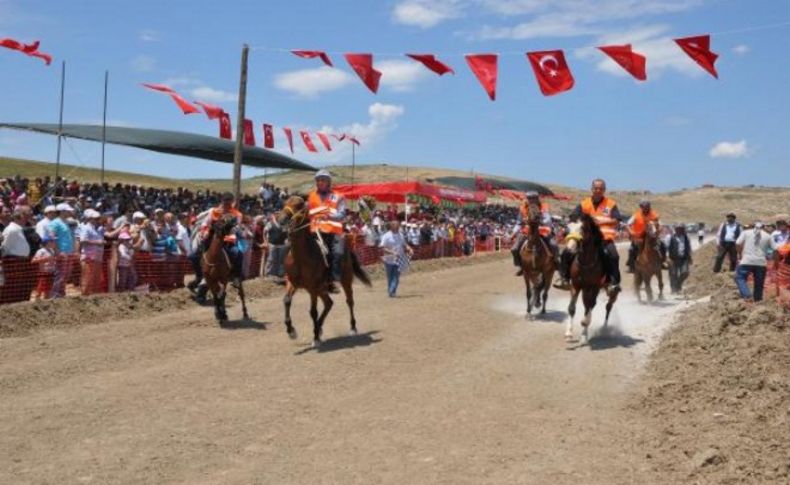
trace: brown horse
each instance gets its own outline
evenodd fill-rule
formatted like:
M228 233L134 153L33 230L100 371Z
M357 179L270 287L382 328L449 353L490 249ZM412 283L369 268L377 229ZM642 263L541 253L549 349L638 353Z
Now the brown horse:
M283 300L285 309L285 324L288 335L292 338L296 338L296 332L292 324L290 313L292 298L297 289L302 288L309 292L311 301L310 314L313 321L314 333L314 347L321 345L322 327L325 319L333 306L333 302L329 294L330 269L317 240L317 236L309 230L310 223L307 217L307 204L301 197L291 196L277 218L279 224L288 226L289 237L291 245L285 260L286 284L286 293ZM346 250L343 257L341 285L345 294L350 314L351 335L357 334L352 283L355 276L366 286L371 286L371 281L359 262L357 257L346 243ZM323 303L323 308L319 316L317 309L317 301L320 297ZM347 237L343 234L337 237Z
M586 343L588 338L588 329L591 322L592 311L596 304L599 291L606 286L606 273L603 259L604 243L603 235L592 217L583 213L580 218L582 226L582 241L578 252L571 266L571 297L568 309L569 316L565 334L566 340L573 339L572 324L576 309L576 304L579 294L581 294L585 310L585 314L582 323L582 332L581 337L582 343ZM611 310L617 298L617 292L608 293L608 301L606 305L606 315L604 326L608 325L608 321Z
M224 249L224 238L234 229L236 221L232 215L225 215L210 226L208 236L209 246L203 254L201 261L202 271L207 285L212 294L215 310L215 317L220 324L227 322L228 318L225 303L227 285L230 280L231 270L231 262ZM249 319L242 282L240 282L237 290L241 301L244 320Z
M531 314L532 308L542 307L541 314L546 314L546 305L548 292L556 269L556 261L553 253L539 233L541 212L538 204L529 203L529 236L520 251L520 263L526 287L527 307L527 318Z
M648 302L653 302L653 293L651 285L652 278L655 274L658 280L659 292L659 300L663 300L663 291L662 260L659 248L659 229L657 221L650 221L647 225L644 240L640 246L638 255L636 259L634 271L634 286L637 298L642 303L640 288L644 284Z

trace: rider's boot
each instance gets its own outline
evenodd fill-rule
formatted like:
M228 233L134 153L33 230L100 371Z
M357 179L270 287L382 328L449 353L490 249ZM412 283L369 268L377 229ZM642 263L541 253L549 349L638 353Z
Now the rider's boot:
M559 268L560 279L559 283L555 283L553 287L564 290L570 290L571 287L570 282L570 270L573 258L573 254L569 250L564 250L561 254Z
M628 258L626 264L626 268L627 273L634 273L635 269L635 262L637 251L636 246L632 243L629 249L628 254Z

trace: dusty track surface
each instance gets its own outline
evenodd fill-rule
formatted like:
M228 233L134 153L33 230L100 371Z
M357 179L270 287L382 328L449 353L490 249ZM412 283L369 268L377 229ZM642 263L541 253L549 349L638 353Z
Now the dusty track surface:
M523 284L508 261L497 261L404 277L401 298L389 299L380 280L373 289L357 289L357 313L361 335L346 338L348 313L339 297L325 328L326 343L318 352L309 347L312 336L305 293L297 293L293 313L300 338L290 342L283 329L280 298L257 299L249 308L256 322L238 322L222 330L213 323L211 308L196 308L145 318L67 329L45 329L25 337L0 339L0 483L602 483L661 483L642 451L633 447L640 428L623 417L623 410L646 355L680 303L673 301L650 307L638 306L627 289L615 308L612 332L592 339L588 347L563 340L565 297L557 289L550 292L550 312L542 319L524 319ZM228 309L232 319L241 313L237 305ZM603 317L596 311L593 327L599 327Z

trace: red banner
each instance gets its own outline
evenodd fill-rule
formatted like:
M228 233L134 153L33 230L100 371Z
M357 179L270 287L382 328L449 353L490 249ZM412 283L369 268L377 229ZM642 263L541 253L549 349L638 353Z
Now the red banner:
M274 141L273 126L270 124L263 124L264 142L264 147L270 149L274 149Z
M496 100L496 88L498 72L498 65L497 67L498 57L496 54L474 54L465 56L468 65L479 81L492 101Z
M332 151L332 150L329 139L327 135L319 132L317 135L319 139L327 151Z
M318 152L308 133L305 131L300 131L300 135L305 146L309 152Z
M255 146L255 140L253 124L251 120L245 119L243 123L244 145Z
M283 130L286 136L289 146L291 152L293 155L294 151L293 139L292 130L289 128L285 127Z

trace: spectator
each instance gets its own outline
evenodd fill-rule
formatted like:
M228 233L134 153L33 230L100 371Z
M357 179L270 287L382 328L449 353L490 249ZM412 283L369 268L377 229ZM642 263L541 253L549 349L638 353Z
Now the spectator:
M752 230L746 230L741 232L736 242L737 249L740 262L736 271L735 280L742 298L751 301L762 301L767 266L766 253L769 248L778 249L769 234L763 231L763 223L757 222ZM747 279L750 274L753 278L754 291L750 292L747 283Z
M413 254L413 250L409 247L400 232L399 222L393 219L389 224L389 231L383 235L379 246L383 249L383 253L382 260L385 266L387 281L388 294L390 298L394 298L397 292L401 270L402 261L406 260L406 253Z
M776 223L776 230L771 233L771 237L778 248L782 246L790 240L790 227L785 220L778 220Z
M87 296L94 293L98 292L101 288L102 262L105 242L102 228L99 227L99 222L101 215L93 209L88 208L84 213L85 223L81 226L79 236L81 271L81 291L83 296Z
M49 224L57 217L57 210L55 206L49 204L44 210L44 217L37 223L35 227L39 237L43 240L47 233Z
M55 207L58 211L58 216L50 222L48 229L50 237L55 239L57 246L57 262L51 295L53 299L65 296L65 286L71 276L71 270L73 262L72 256L74 249L74 239L72 231L67 222L71 217L74 209L66 203L62 203Z
M134 269L134 250L132 246L132 236L127 232L123 232L119 235L118 253L118 282L116 287L118 292L133 290L136 285L136 273Z
M698 244L701 245L703 244L705 235L705 231L703 227L700 227L697 233L698 240Z
M35 254L31 262L38 266L37 282L34 295L36 300L47 299L51 298L51 292L55 274L57 261L57 243L55 239L45 234L41 241L43 245Z
M670 285L672 294L679 294L682 290L682 286L689 274L692 261L692 255L691 244L686 233L686 227L682 224L675 225L675 233L670 239L668 246L670 263L669 270Z
M26 225L30 214L29 208L25 206L19 206L14 211L10 221L6 227L2 230L2 242L0 245L0 251L3 257L8 258L26 259L30 257L31 253L31 248L25 236L23 227Z
M275 279L281 282L285 275L284 263L287 250L286 242L287 238L287 233L278 223L274 214L271 214L264 228L264 247L268 249L268 252L265 264L264 277Z
M713 269L714 273L720 273L725 256L729 258L730 271L734 271L737 263L737 257L736 242L742 232L742 226L736 221L736 217L734 213L729 213L726 217L726 221L720 225L717 235L717 240L718 252Z

